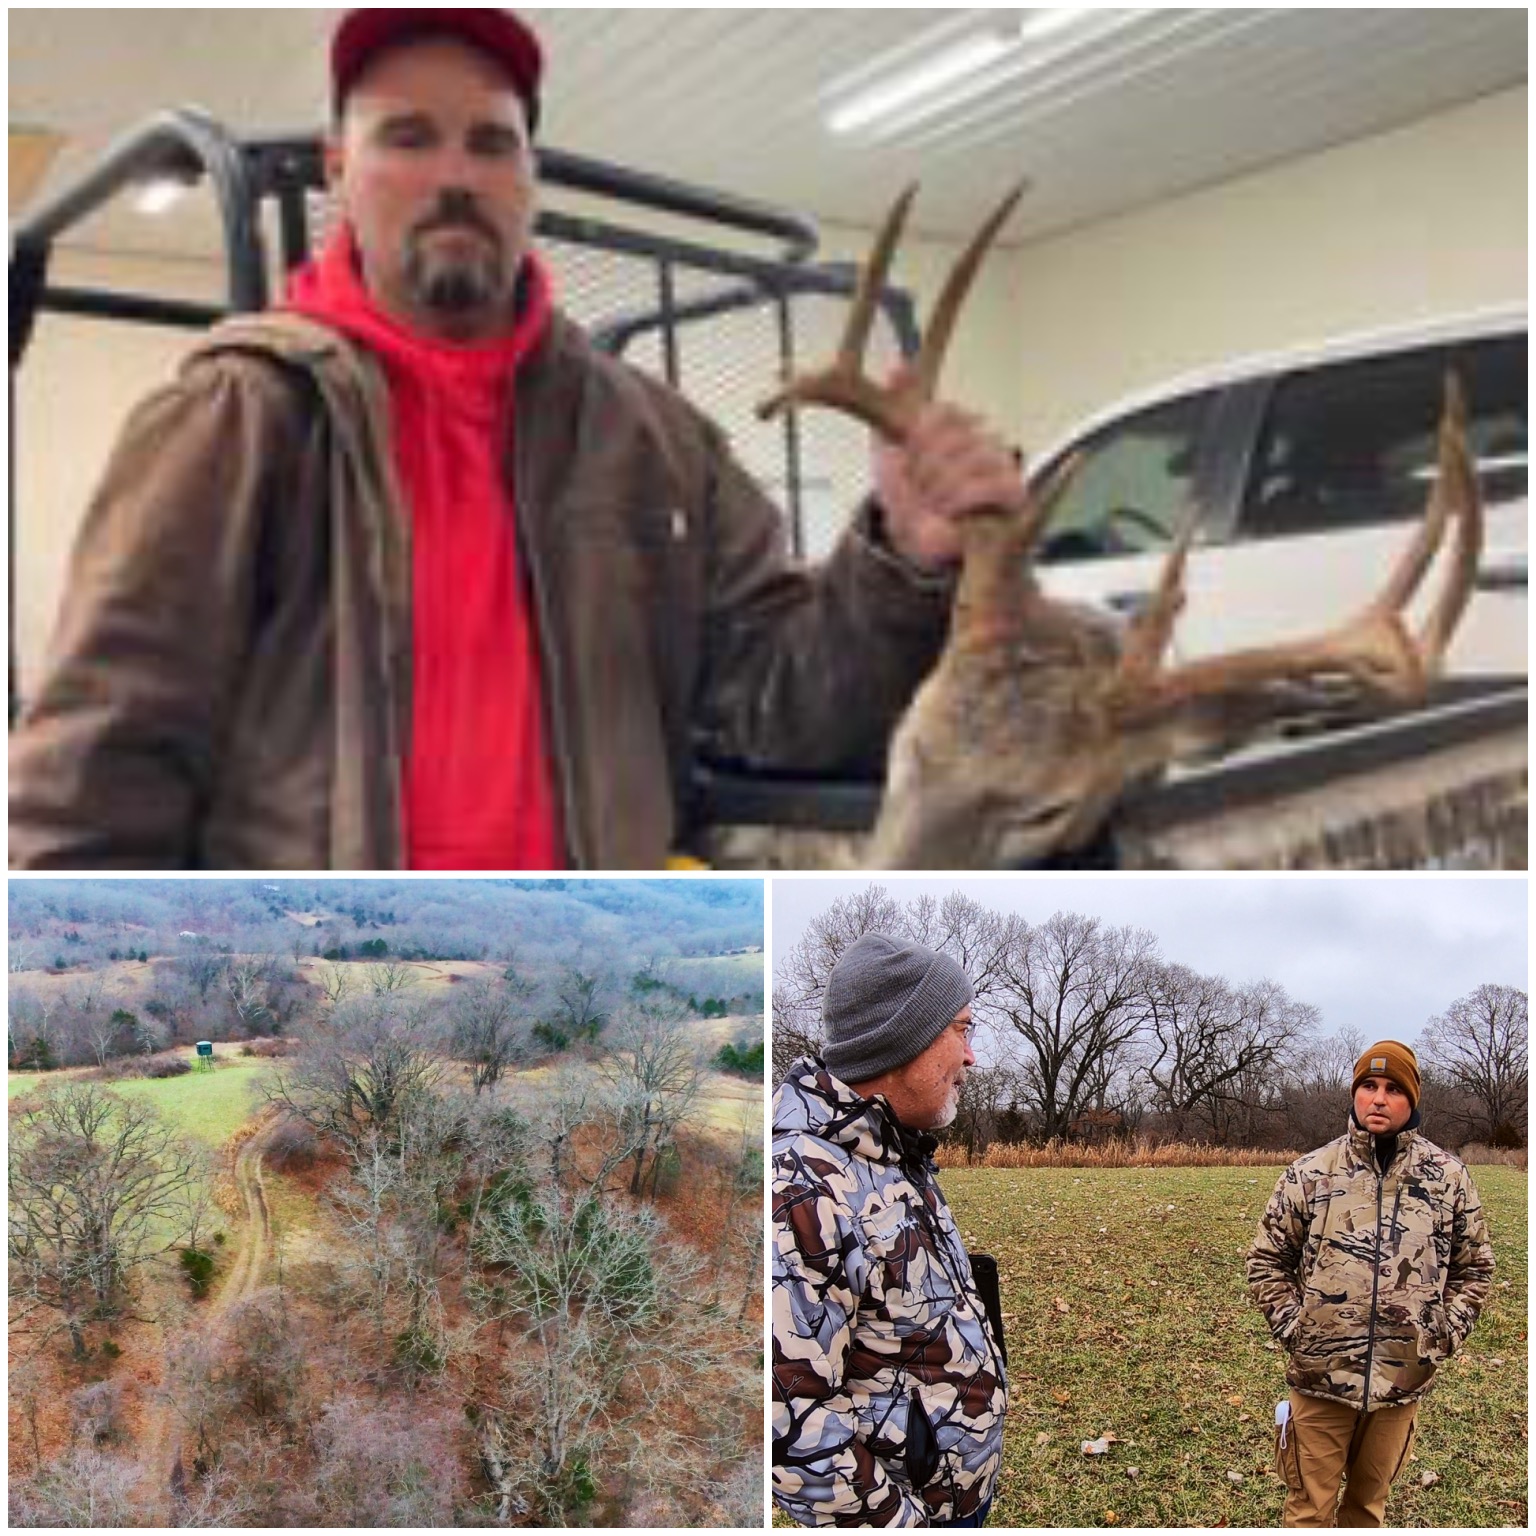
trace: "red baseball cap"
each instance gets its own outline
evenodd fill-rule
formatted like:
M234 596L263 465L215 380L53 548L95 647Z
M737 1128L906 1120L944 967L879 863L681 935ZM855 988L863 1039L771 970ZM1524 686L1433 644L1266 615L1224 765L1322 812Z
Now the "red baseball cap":
M332 45L333 105L338 118L351 91L372 60L391 48L426 37L443 36L457 38L486 54L504 67L526 108L530 131L536 130L540 111L539 95L543 69L543 50L534 32L512 11L484 9L366 9L349 11L338 26Z

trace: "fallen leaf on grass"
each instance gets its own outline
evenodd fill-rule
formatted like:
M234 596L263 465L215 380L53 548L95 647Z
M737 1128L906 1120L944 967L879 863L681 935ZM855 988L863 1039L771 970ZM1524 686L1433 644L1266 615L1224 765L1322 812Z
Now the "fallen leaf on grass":
M1112 1446L1116 1443L1118 1437L1111 1433L1095 1441L1083 1441L1081 1446L1082 1454L1089 1456L1099 1456L1108 1455Z
M1132 1467L1126 1468L1126 1476L1131 1479L1139 1479L1140 1472L1138 1467Z
M1235 1486L1240 1486L1244 1483L1245 1479L1242 1473L1234 1471L1229 1471L1227 1475L1228 1481Z
M1104 1514L1105 1523L1112 1526L1118 1524L1119 1518L1117 1512L1110 1510L1106 1510Z
M1050 1442L1052 1437L1049 1433L1041 1432L1036 1435L1035 1444L1038 1447L1042 1447Z
M1428 1471L1423 1474L1420 1480L1422 1488L1427 1490L1433 1487L1441 1480L1439 1474L1432 1471Z
M1252 1415L1247 1413L1243 1413L1239 1415L1238 1422L1240 1424L1248 1423L1252 1421Z
M1245 1399L1240 1395L1234 1395L1227 1399L1228 1404L1233 1407L1238 1408L1242 1407Z
M1066 1315L1070 1314L1070 1305L1060 1297L1056 1297L1053 1302L1054 1308L1059 1314Z

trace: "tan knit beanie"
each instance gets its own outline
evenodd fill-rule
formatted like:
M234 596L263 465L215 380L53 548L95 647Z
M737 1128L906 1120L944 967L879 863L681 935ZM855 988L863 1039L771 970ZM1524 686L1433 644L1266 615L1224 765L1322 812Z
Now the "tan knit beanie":
M1421 1075L1417 1058L1412 1049L1396 1041L1383 1041L1372 1046L1362 1055L1354 1070L1352 1094L1367 1077L1385 1076L1398 1085L1408 1097L1414 1109L1418 1108L1421 1092Z

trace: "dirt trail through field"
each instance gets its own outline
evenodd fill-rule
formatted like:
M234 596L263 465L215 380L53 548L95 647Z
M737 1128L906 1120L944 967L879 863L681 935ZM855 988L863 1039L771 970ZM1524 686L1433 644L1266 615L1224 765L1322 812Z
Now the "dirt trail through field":
M235 1183L245 1211L245 1223L241 1233L240 1244L228 1277L211 1312L205 1316L207 1326L216 1330L231 1310L249 1298L259 1288L271 1255L272 1241L270 1217L265 1193L263 1161L268 1132L265 1128L244 1143L237 1152L234 1171Z
M196 1315L199 1331L210 1340L215 1340L232 1312L256 1293L265 1278L272 1252L271 1220L265 1192L263 1161L271 1126L263 1126L238 1146L232 1174L242 1210L233 1258L215 1301ZM182 1523L175 1517L193 1487L196 1474L193 1451L182 1446L181 1425L168 1401L159 1403L142 1436L143 1458L155 1490L157 1524L167 1527Z

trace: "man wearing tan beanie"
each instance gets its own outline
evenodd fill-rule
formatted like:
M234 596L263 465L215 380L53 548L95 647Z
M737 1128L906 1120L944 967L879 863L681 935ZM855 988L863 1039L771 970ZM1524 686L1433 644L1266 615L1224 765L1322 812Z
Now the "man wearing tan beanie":
M1495 1264L1480 1201L1467 1167L1420 1134L1421 1074L1415 1053L1396 1040L1373 1044L1356 1064L1348 1134L1292 1164L1278 1184L1246 1263L1250 1289L1288 1359L1289 1398L1277 1409L1276 1463L1287 1490L1283 1525L1381 1527L1390 1486L1406 1464L1415 1438L1417 1409L1440 1367L1466 1341L1488 1295Z

